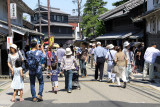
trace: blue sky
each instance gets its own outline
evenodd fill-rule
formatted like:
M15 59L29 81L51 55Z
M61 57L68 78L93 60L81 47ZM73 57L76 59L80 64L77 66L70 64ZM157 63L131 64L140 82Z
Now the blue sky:
M72 15L76 15L74 14L72 14L72 9L76 9L76 5L72 3L72 0L50 0L50 3L51 7L59 8L63 11L68 13ZM33 1L29 0L23 0L30 8L35 9L37 6L38 8L38 0L31 0ZM113 2L118 1L120 0L103 0L105 1L109 2L108 3L105 7L109 9L113 9L114 7L112 5ZM47 5L47 0L40 0L41 4L42 5L48 6ZM27 20L29 20L29 16L27 15L25 13L25 16L27 16ZM82 0L83 2L84 5L86 1L86 0Z

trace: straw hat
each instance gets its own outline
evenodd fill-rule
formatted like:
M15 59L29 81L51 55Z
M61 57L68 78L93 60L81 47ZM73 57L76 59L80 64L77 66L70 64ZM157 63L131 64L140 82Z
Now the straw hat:
M72 55L72 52L70 48L66 48L66 55Z
M12 44L10 47L11 48L15 48L13 49L17 50L17 45L16 44Z
M115 45L112 44L108 45L109 50L110 49L113 49L115 47L113 46Z

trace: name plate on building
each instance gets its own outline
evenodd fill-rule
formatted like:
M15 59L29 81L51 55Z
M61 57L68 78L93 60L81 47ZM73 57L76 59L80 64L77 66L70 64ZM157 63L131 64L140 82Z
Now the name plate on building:
M16 3L10 3L10 13L11 19L17 19L17 8Z

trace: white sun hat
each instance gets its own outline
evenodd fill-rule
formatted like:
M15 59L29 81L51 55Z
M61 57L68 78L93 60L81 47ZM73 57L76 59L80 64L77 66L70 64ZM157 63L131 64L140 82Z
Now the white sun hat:
M97 42L97 45L101 45L101 42Z
M13 48L17 50L17 45L15 44L13 44L9 47L12 48Z
M130 45L131 44L127 41L125 42L124 42L123 46L125 47Z
M72 55L72 52L70 48L66 48L66 55Z
M113 43L112 45L111 43L108 47L109 49L113 49L114 47Z

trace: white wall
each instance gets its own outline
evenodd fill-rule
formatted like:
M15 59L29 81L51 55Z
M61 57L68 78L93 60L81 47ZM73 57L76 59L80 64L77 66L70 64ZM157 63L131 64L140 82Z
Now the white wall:
M0 20L7 21L8 21L8 13L7 0L3 1L5 0L0 0ZM11 20L11 23L15 25L22 26L23 26L23 13L20 8L17 7L17 19L15 20Z
M80 40L79 28L79 24L78 22L78 27L76 27L75 32L75 38L76 40Z
M154 9L153 2L153 0L147 0L147 11L152 11L150 10Z

